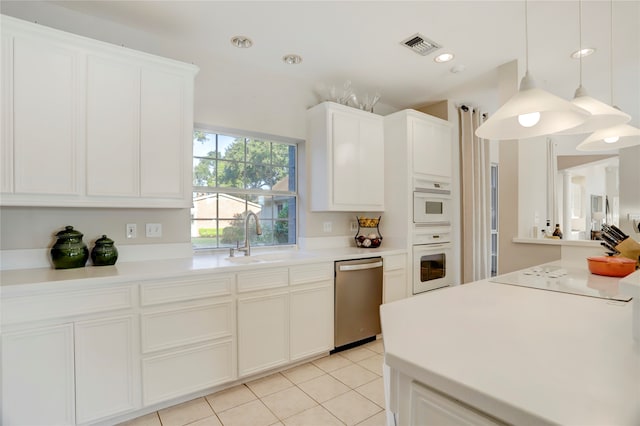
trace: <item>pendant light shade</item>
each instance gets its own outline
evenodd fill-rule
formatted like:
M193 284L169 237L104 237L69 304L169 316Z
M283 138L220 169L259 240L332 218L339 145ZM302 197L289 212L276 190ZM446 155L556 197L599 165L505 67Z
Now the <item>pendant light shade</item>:
M630 147L636 145L640 145L640 129L627 124L620 124L598 130L589 136L575 148L579 151L604 151ZM613 9L613 1L610 1L610 18L611 22L610 29L610 79L611 101L613 105ZM620 114L628 115L613 106L612 108Z
M576 127L556 133L563 135L568 135L594 132L594 131L624 124L630 121L631 116L607 104L589 96L581 84L576 91L575 96L571 103L591 113L591 116L582 124Z
M590 97L582 84L582 76L583 56L580 56L579 73L579 85L575 92L574 98L571 102L575 105L588 111L591 115L587 121L576 127L563 131L557 133L559 134L566 135L586 133L590 133L594 131L627 123L631 118L629 115L594 98ZM583 48L582 43L582 1L579 1L579 34L580 52Z
M640 129L626 124L616 126L596 131L588 137L575 148L579 151L603 151L631 147L631 146L640 145Z
M519 91L503 105L480 126L475 131L476 136L486 139L525 139L554 133L576 127L584 123L591 116L589 112L559 97L537 88L529 74L528 61L528 4L525 0L525 20L526 72L521 81Z
M579 126L585 122L590 116L589 112L561 98L536 87L527 70L521 82L519 91L483 123L475 132L476 136L486 139L525 139L554 133Z

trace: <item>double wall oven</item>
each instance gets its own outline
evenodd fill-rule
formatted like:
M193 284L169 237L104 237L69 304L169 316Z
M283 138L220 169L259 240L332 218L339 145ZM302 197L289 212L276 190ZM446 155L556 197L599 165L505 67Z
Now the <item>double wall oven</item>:
M412 238L413 248L413 295L454 284L453 272L449 264L452 260L451 227L452 218L451 207L451 192L447 183L431 182L421 182L421 186L415 186L413 196L413 233Z

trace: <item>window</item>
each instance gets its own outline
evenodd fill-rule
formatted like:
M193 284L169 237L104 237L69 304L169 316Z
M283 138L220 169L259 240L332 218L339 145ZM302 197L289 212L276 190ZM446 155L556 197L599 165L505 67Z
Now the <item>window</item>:
M254 246L292 245L296 243L296 213L297 207L296 172L296 143L274 138L262 138L250 135L233 134L229 132L221 133L202 128L195 128L193 142L193 202L191 212L191 238L194 249L208 249L235 247L237 241L243 242L245 237L245 219L247 212L252 211L259 217L263 235L256 235L256 227L251 218L248 226L250 243Z
M490 173L490 183L491 199L490 203L491 219L491 277L496 276L498 272L498 210L499 206L498 201L498 165L492 162Z

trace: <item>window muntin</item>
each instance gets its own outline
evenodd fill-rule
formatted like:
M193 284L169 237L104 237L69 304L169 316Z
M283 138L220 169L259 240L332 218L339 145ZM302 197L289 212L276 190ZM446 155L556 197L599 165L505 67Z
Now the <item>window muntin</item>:
M195 249L235 247L237 241L244 241L244 218L248 210L258 214L262 229L262 235L256 235L253 219L249 225L249 239L253 246L291 245L296 243L296 220L297 202L296 179L296 144L267 138L229 135L196 128L193 143L193 204L191 214L191 228L192 244Z

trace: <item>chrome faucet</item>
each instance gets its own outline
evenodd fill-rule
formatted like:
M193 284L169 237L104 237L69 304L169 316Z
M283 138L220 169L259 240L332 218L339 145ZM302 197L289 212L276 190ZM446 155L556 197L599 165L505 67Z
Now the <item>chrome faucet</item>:
M245 227L245 239L243 247L238 247L234 250L245 252L245 256L250 256L250 250L249 229L249 220L252 215L255 219L256 227L256 234L261 236L262 232L261 227L258 216L252 211L248 211L245 218L244 229ZM230 255L233 256L233 247L230 252ZM239 242L236 243L239 245Z

